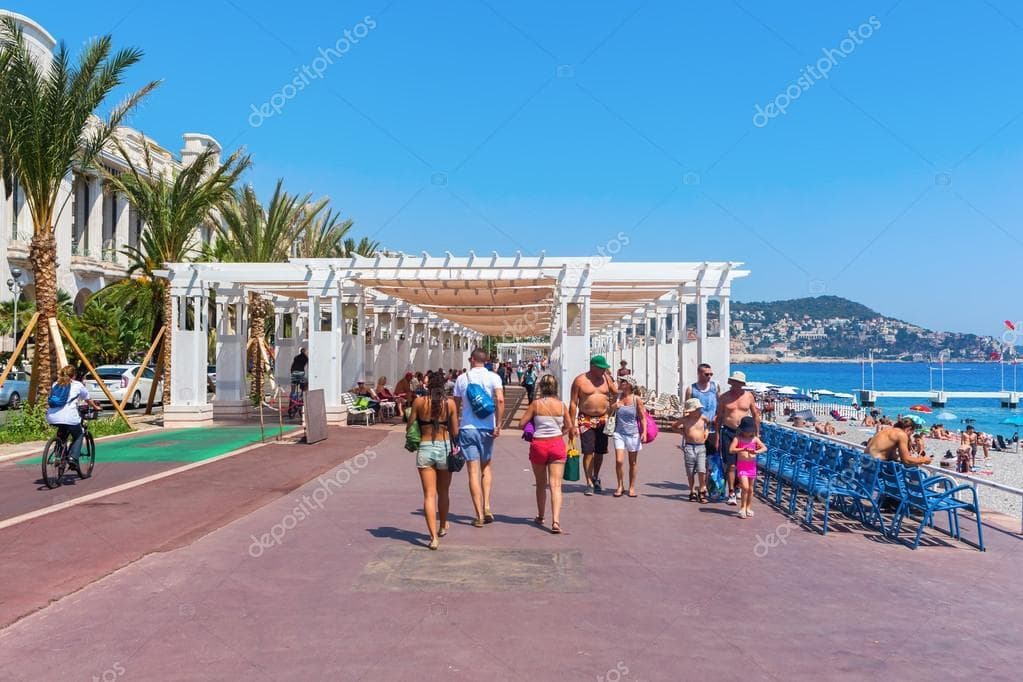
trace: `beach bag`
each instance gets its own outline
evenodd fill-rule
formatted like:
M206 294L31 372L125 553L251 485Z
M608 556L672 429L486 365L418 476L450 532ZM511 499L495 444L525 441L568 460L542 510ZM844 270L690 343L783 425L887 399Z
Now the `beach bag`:
M535 432L535 428L534 424L531 419L523 428L522 438L524 441L531 442L533 439Z
M368 409L370 406L370 401L368 397L358 397L354 402L354 407L357 409Z
M472 411L477 418L482 419L489 417L495 412L496 407L492 397L489 392L481 384L470 383L467 388L466 395Z
M725 498L727 493L725 481L725 475L721 457L719 453L715 453L707 457L707 479L709 498L712 501L719 501Z
M615 432L616 426L616 413L613 411L607 415L605 425L603 429L603 433L608 436L613 436Z
M580 480L580 453L573 440L570 442L565 465L563 477L564 480L574 482Z
M643 443L650 443L655 440L659 433L659 429L653 417L649 412L645 412L646 433L646 437L643 441Z
M421 432L418 420L414 420L410 414L409 418L410 424L406 432L405 449L411 452L415 452L419 449L421 441Z
M70 384L62 385L56 382L52 387L48 397L48 406L51 408L62 408L70 402Z

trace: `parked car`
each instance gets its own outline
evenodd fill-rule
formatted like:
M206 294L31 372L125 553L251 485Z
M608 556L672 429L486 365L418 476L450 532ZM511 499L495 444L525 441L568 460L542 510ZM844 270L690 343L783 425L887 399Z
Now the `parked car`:
M96 372L106 385L109 391L118 402L122 401L141 365L104 365L96 368ZM131 409L138 409L148 398L155 375L154 371L151 367L147 367L142 370L142 377L138 382L127 404ZM99 402L108 402L106 395L92 377L88 375L84 383L92 400ZM154 402L159 403L162 399L162 382L158 382Z
M8 376L0 391L0 406L12 409L18 409L28 393L29 385L29 377L26 372L12 371Z

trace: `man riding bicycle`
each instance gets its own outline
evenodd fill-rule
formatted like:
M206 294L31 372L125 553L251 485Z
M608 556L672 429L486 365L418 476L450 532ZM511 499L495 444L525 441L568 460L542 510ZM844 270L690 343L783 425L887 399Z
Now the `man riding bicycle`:
M296 385L300 391L308 391L307 366L309 361L307 349L303 347L293 360L290 368L292 388L293 392Z
M99 404L89 399L89 393L83 384L75 379L75 367L68 365L58 371L58 379L51 388L46 416L47 422L54 426L63 427L73 439L68 452L69 465L78 471L78 459L81 451L84 431L82 425L82 418L78 406L78 401L83 400L89 406L98 411L102 409Z

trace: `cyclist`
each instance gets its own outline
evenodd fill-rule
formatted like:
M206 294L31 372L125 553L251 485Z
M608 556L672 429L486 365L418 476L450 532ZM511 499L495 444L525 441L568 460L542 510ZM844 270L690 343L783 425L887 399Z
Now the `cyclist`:
M309 360L307 350L304 346L294 358L291 364L290 371L292 384L294 393L294 386L297 385L300 391L304 391L308 390L307 372L307 367Z
M102 409L100 405L89 399L88 391L83 384L75 379L76 372L74 366L68 365L58 371L58 379L51 388L46 416L47 422L53 426L64 427L73 440L68 452L69 464L73 469L78 470L78 459L82 447L83 437L82 417L78 408L78 401L83 400L89 406L98 411Z

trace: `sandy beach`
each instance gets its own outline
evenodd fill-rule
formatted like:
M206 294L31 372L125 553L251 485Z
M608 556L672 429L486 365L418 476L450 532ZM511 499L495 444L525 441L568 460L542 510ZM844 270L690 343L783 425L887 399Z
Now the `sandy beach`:
M988 480L1023 490L1023 454L1011 451L1003 452L992 449L989 452L989 465L985 466L982 449L978 449L977 464L979 470L968 475L981 480ZM1001 491L978 484L977 489L982 509L988 509L1020 519L1023 509L1023 497ZM817 416L818 422L824 421L833 423L840 434L833 437L848 443L860 447L876 432L873 427L860 426L858 422L849 421L841 422L828 417ZM959 441L926 438L925 452L933 458L933 466L937 468L946 451L951 451L955 456ZM811 427L798 430L815 433ZM785 423L779 415L779 423Z

